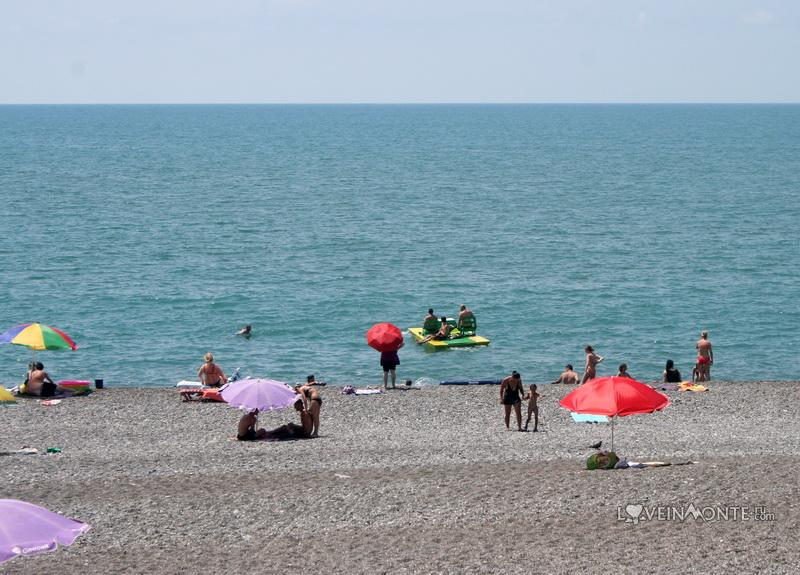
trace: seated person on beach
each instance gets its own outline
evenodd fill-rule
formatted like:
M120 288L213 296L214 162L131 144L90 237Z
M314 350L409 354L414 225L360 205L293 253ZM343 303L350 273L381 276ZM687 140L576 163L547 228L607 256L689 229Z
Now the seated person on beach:
M441 322L441 326L438 332L434 334L427 336L418 342L418 344L423 344L431 340L447 340L450 336L450 332L454 329L447 321L446 317L443 316L440 318Z
M672 359L668 359L666 363L665 370L663 373L663 382L668 383L680 383L682 380L681 375L678 369L674 367L674 363Z
M264 439L267 432L263 428L256 430L258 409L244 414L239 421L237 433L237 440L242 441L249 441L253 440Z
M48 373L44 371L44 366L40 361L33 365L33 369L29 373L27 383L24 390L24 394L45 397L50 397L56 394L57 386Z
M624 364L620 364L617 375L615 376L631 379L635 379L628 373L627 368L627 364L623 363Z
M311 438L313 426L312 417L304 408L303 399L298 399L294 406L298 413L300 418L300 424L288 423L273 430L264 432L263 439L270 440L299 439Z
M565 365L565 371L561 373L559 379L558 379L550 383L555 384L561 383L573 385L578 383L579 375L573 370L573 366L570 364Z
M461 329L462 321L465 318L474 318L473 311L469 310L465 304L461 304L457 322L457 328Z
M252 332L252 326L249 324L247 324L235 334L238 336L245 336L243 337L248 338L251 336Z
M220 387L227 381L226 377L220 367L214 363L214 357L210 352L205 354L204 358L205 362L198 371L198 377L203 385L211 387Z
M307 381L305 385L310 386L325 386L328 385L324 382L319 382L315 380L315 376L316 375L312 374L308 376L307 377Z

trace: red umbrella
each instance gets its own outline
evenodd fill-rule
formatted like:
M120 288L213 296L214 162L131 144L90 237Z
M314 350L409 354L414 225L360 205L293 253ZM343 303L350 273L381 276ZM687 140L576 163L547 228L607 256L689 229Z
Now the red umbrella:
M602 377L593 379L571 392L560 401L560 405L573 412L578 413L610 416L612 423L612 451L613 441L614 417L645 413L650 413L661 410L669 405L669 401L666 396L654 390L650 386L628 378L620 377Z
M369 346L381 352L397 351L403 345L403 335L401 330L392 324L384 322L376 324L366 332L366 339Z

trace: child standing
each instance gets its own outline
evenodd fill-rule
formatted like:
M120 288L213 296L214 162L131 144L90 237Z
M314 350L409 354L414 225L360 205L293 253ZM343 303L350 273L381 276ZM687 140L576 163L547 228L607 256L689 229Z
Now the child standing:
M524 428L527 432L528 425L531 419L532 413L534 416L534 427L533 432L538 432L539 411L537 402L540 396L537 392L537 386L533 383L530 387L529 392L525 397L528 401L528 408L527 419Z

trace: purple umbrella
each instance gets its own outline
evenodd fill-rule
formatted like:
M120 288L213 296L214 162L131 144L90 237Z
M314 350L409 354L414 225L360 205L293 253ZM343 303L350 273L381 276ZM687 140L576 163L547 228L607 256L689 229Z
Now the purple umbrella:
M267 379L244 379L225 385L221 391L222 398L230 405L248 411L256 410L261 411L269 411L291 407L299 398L298 394L285 383Z
M41 507L23 501L8 499L0 499L0 563L21 555L32 555L56 550L58 544L69 545L80 535L89 530L90 526L82 522L67 518Z

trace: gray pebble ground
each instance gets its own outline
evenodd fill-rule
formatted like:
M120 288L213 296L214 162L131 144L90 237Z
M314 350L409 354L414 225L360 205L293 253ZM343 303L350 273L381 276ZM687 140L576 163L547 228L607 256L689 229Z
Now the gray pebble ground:
M608 426L575 423L557 403L572 387L540 385L542 422L540 433L506 432L497 387L430 387L362 397L342 396L337 388L324 388L320 439L278 443L233 441L239 412L222 404L182 403L173 389L108 389L48 407L30 399L0 410L0 451L61 446L62 454L0 456L0 497L27 500L93 525L73 546L46 555L13 559L0 567L2 573L534 573L731 573L800 573L798 465L800 461L800 383L712 383L709 393L666 393L674 403L661 413L620 418L615 427L616 452L634 460L695 461L692 465L610 471L584 471L590 443L611 440ZM628 505L684 507L692 503L698 507L763 507L772 520L722 521L642 521L637 525L618 520ZM290 411L262 415L260 425L270 428L295 418Z

